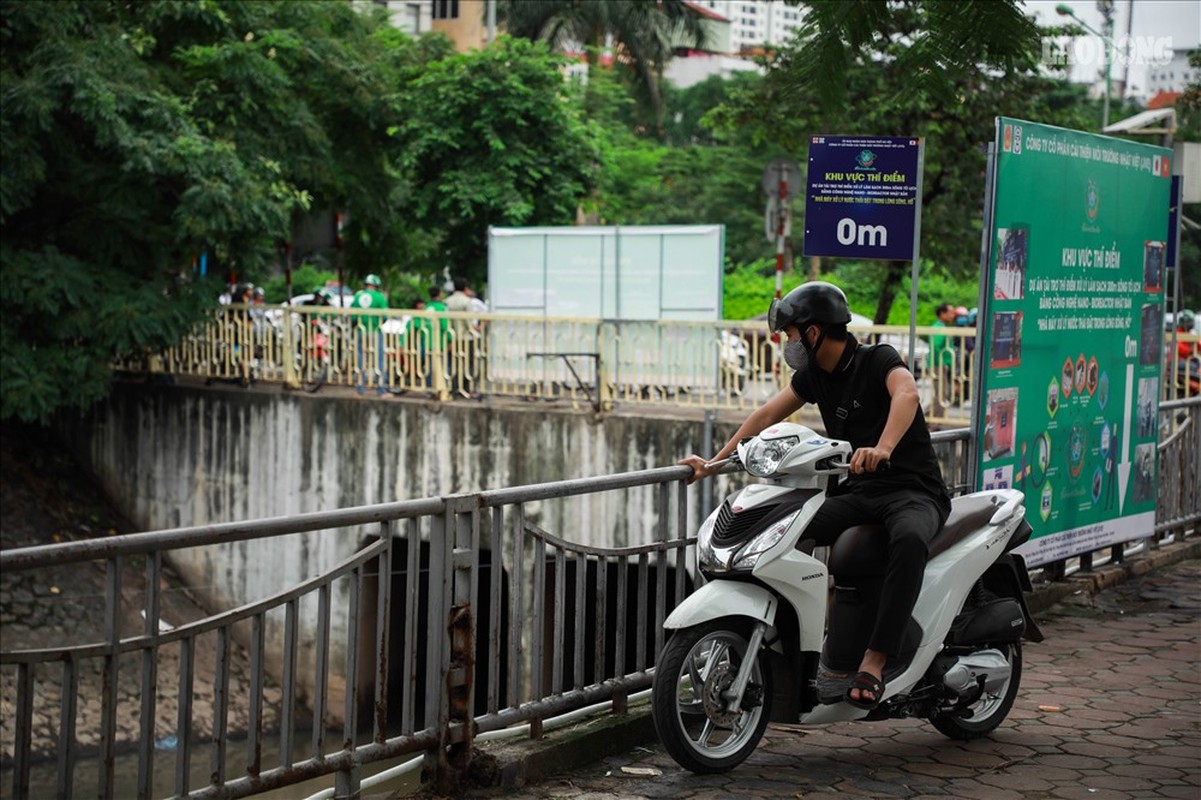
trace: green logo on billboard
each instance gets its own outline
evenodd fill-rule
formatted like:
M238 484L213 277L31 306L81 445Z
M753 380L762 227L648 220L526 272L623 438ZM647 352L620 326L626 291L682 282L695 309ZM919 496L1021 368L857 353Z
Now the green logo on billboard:
M876 154L869 149L863 149L857 154L856 161L857 165L861 168L871 168L876 159Z
M1099 207L1099 192L1096 183L1091 179L1088 180L1086 191L1086 212L1089 220L1091 221L1096 219Z
M1052 377L1047 390L1047 408L1049 417L1054 418L1059 406L1059 383L1057 377Z
M1084 433L1080 425L1072 426L1069 436L1068 450L1069 473L1074 478L1078 476L1082 471L1085 453L1085 442Z

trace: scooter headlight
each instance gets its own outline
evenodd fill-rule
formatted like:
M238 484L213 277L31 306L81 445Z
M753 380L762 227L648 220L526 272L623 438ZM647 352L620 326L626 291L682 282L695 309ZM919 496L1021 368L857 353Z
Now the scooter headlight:
M766 440L756 439L747 447L743 463L746 470L757 477L769 477L774 473L787 454L799 441L799 436L789 436L784 438Z
M739 549L732 560L731 569L737 571L748 571L753 570L761 556L779 543L799 514L801 509L798 510L772 524L768 529L754 537Z
M719 566L721 562L713 543L713 531L720 507L712 512L699 528L697 536L698 562L702 569Z

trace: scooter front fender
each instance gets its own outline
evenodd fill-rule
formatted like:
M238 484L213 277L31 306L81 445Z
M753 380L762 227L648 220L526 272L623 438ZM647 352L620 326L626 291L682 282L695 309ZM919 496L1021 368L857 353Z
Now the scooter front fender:
M706 584L693 593L674 609L664 622L664 628L670 630L688 628L714 619L731 616L746 617L773 626L779 599L767 589L757 584L742 581L716 580Z

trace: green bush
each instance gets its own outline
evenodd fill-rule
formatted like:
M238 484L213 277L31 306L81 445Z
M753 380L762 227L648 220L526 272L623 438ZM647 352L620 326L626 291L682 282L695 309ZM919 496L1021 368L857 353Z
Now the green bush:
M746 264L728 265L723 284L723 318L730 320L745 320L752 319L766 312L775 293L775 259L759 259ZM790 273L784 275L784 286L790 288ZM795 286L796 280L792 279L791 284Z
M746 264L727 265L723 286L723 318L730 320L752 319L766 312L775 293L775 259L760 259ZM873 319L879 300L885 266L883 262L845 262L837 265L834 270L823 274L821 279L839 286L845 292L852 311ZM930 264L924 264L920 277L917 321L919 325L933 325L937 305L943 302L970 308L977 306L979 286L976 281L958 281ZM910 304L910 278L906 275L888 314L887 325L908 325ZM784 272L783 289L785 293L809 278L804 259L796 259L792 269Z

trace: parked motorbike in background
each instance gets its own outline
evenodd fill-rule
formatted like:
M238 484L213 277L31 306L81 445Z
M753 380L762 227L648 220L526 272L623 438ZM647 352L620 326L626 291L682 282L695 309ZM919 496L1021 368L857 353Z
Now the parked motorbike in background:
M297 347L299 373L302 387L307 393L315 393L323 386L328 377L330 366L331 327L328 321L314 317L308 320L308 338L300 340L301 346Z
M720 333L720 361L722 373L721 387L740 395L744 393L751 371L748 346L744 338L735 331L722 329Z
M731 461L765 482L749 485L727 498L699 527L697 546L699 569L708 582L687 598L663 623L671 635L658 657L653 686L653 719L664 747L681 766L698 773L722 772L737 766L754 750L769 721L809 724L908 717L924 718L950 738L965 740L987 735L1005 719L1019 690L1022 668L1021 639L1042 640L1022 594L1031 587L1023 559L1011 551L1030 537L1021 492L1010 489L979 492L954 499L947 523L931 544L922 589L903 639L902 653L889 661L882 702L870 712L844 702L846 683L836 676L856 673L875 620L887 558L887 537L880 526L859 526L844 532L830 549L828 565L814 557L804 535L831 484L848 471L849 443L824 437L801 425L782 422L741 443Z

